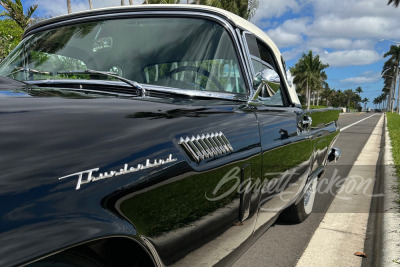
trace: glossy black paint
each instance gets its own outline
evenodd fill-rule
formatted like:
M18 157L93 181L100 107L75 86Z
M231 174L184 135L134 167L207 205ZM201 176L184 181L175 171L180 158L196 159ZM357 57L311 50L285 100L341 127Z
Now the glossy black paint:
M0 211L0 244L0 256L0 266L8 266L29 263L71 247L79 246L88 242L115 237L124 237L138 243L155 263L188 265L195 264L212 265L238 255L245 242L251 242L274 221L281 211L301 197L308 178L325 166L328 150L338 133L337 118L339 112L330 110L306 111L293 107L270 107L262 105L249 105L244 101L192 97L173 97L167 94L151 95L144 98L90 93L91 89L85 94L63 89L30 87L2 78L0 88ZM196 162L179 143L180 138L222 132L233 147L232 152ZM93 176L123 170L125 165L132 167L166 159L174 159L167 163L107 178L82 184L76 190L79 177L76 173L95 169ZM307 115L314 121L310 129L304 128L301 122ZM68 19L58 17L53 23L69 23ZM38 23L30 32L40 30ZM124 8L117 12L127 12ZM79 18L73 15L70 19Z
M296 134L296 113L289 109L266 109L260 112L247 108L244 102L205 100L131 99L96 97L83 99L54 97L36 97L22 91L2 91L0 113L0 146L2 151L0 185L1 208L2 219L0 239L2 244L11 244L0 248L2 256L1 265L18 264L68 246L111 235L144 236L150 240L165 264L171 264L230 229L240 218L240 195L232 182L226 184L213 195L213 191L225 175L240 176L242 172L249 178L255 179L264 177L264 172L283 172L308 160L311 153L311 143L307 143L308 152L291 164L287 163L287 152L292 150L291 146L303 145L308 139ZM195 163L178 144L179 137L216 132L222 131L234 149L232 153ZM57 178L97 167L102 173L120 169L126 164L133 166L145 163L147 159L166 159L171 154L176 162L82 185L79 191L75 189L78 176L60 180ZM259 198L253 193L248 221L255 217ZM247 237L251 236L254 224L247 228L235 227ZM215 197L233 189L232 193L221 199L210 201L204 197ZM276 169L275 162L285 162ZM262 139L259 134L258 122L261 126ZM286 130L290 135L281 134Z

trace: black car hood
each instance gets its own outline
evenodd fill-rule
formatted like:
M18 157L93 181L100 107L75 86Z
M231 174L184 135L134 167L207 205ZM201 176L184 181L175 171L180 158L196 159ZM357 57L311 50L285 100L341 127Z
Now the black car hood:
M0 90L7 90L11 88L14 89L18 89L27 87L27 84L23 82L7 78L8 77L0 77Z

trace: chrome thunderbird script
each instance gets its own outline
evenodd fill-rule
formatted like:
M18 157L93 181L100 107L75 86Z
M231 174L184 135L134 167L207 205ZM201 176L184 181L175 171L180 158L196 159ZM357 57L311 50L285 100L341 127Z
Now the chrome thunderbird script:
M164 159L154 160L153 163L148 159L147 159L145 164L139 164L135 167L129 167L128 164L124 164L124 167L118 171L113 171L96 174L94 173L99 171L99 168L95 168L79 172L58 178L59 180L64 179L69 177L78 176L78 181L76 186L76 190L79 190L82 184L84 184L114 177L135 172L146 169L155 167L169 163L177 161L177 158L173 158L171 153L168 158Z

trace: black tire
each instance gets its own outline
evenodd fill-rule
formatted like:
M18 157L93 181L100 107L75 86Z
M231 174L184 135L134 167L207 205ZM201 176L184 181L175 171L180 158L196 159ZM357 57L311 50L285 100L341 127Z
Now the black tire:
M74 250L66 251L58 254L44 259L29 265L29 267L77 267L75 266L84 267L104 267L106 266L102 261L95 253L88 249L83 250L75 251Z
M281 213L280 218L281 219L288 222L295 223L300 223L304 221L312 212L316 194L316 189L318 181L318 179L314 179L310 185L308 187L305 194L302 198L297 204L293 204L287 208Z

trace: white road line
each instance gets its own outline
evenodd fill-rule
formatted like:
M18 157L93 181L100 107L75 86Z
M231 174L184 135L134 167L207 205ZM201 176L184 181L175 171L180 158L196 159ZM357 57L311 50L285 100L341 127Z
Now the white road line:
M341 128L341 131L343 131L361 122L371 117L377 115L375 114L374 114L370 116L360 120L345 127Z

